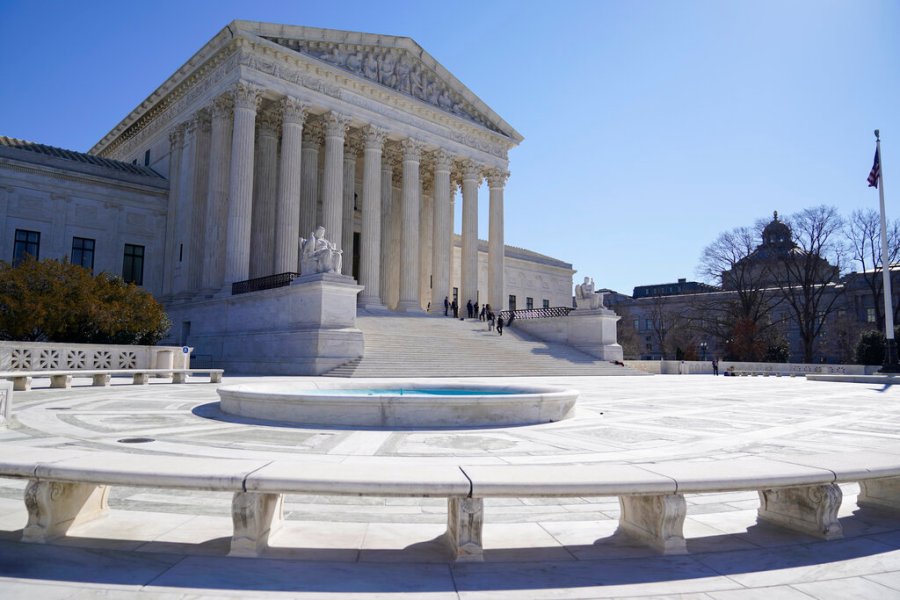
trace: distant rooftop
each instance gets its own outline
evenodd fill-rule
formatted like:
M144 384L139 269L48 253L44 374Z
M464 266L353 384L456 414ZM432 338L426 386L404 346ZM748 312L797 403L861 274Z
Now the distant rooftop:
M93 155L4 136L0 136L0 147L7 147L61 159L110 169L122 173L164 179L161 175L149 167L103 158Z

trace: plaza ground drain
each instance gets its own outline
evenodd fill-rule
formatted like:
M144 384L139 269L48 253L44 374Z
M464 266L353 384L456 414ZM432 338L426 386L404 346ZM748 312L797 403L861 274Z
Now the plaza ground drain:
M157 441L153 438L145 437L133 437L129 438L118 439L118 443L133 444L147 443Z

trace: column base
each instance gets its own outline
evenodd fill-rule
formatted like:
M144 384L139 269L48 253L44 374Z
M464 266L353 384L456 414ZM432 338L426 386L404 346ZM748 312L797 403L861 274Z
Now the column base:
M357 305L358 309L375 312L385 312L389 309L382 303L380 296L361 296L358 299L358 303Z
M397 306L396 311L405 313L414 314L426 314L424 310L421 307L418 302L414 301L400 301Z

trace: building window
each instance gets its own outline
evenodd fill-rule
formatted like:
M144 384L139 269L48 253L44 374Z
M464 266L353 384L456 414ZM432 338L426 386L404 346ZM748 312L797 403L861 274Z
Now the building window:
M648 330L652 330L653 326L652 321L651 319L645 319L645 330L650 331Z
M550 308L550 301L547 299L543 299L542 302L542 307L546 309L546 308Z
M638 319L634 319L633 322L633 328L635 331L639 331L640 320Z
M150 164L150 160L151 152L148 148L145 152L144 159L144 166L149 166Z
M95 240L87 238L73 237L72 250L70 260L72 264L78 265L92 272L94 267L94 260Z
M866 311L866 322L871 323L875 323L876 321L876 313L875 308L867 308Z
M16 266L24 260L26 256L31 256L36 259L39 259L40 232L16 229L15 235L12 266Z
M512 311L516 310L516 296L514 295L509 295L509 310Z
M144 246L128 244L125 244L123 267L123 278L126 283L134 283L138 285L143 285L144 250Z
M532 309L534 308L533 303L534 305L533 298L531 297L526 297L526 309Z

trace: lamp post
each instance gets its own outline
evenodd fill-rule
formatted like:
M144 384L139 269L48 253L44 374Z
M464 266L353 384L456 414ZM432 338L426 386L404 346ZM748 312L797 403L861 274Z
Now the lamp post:
M700 343L700 347L702 359L704 361L706 361L707 349L707 344L705 341Z

